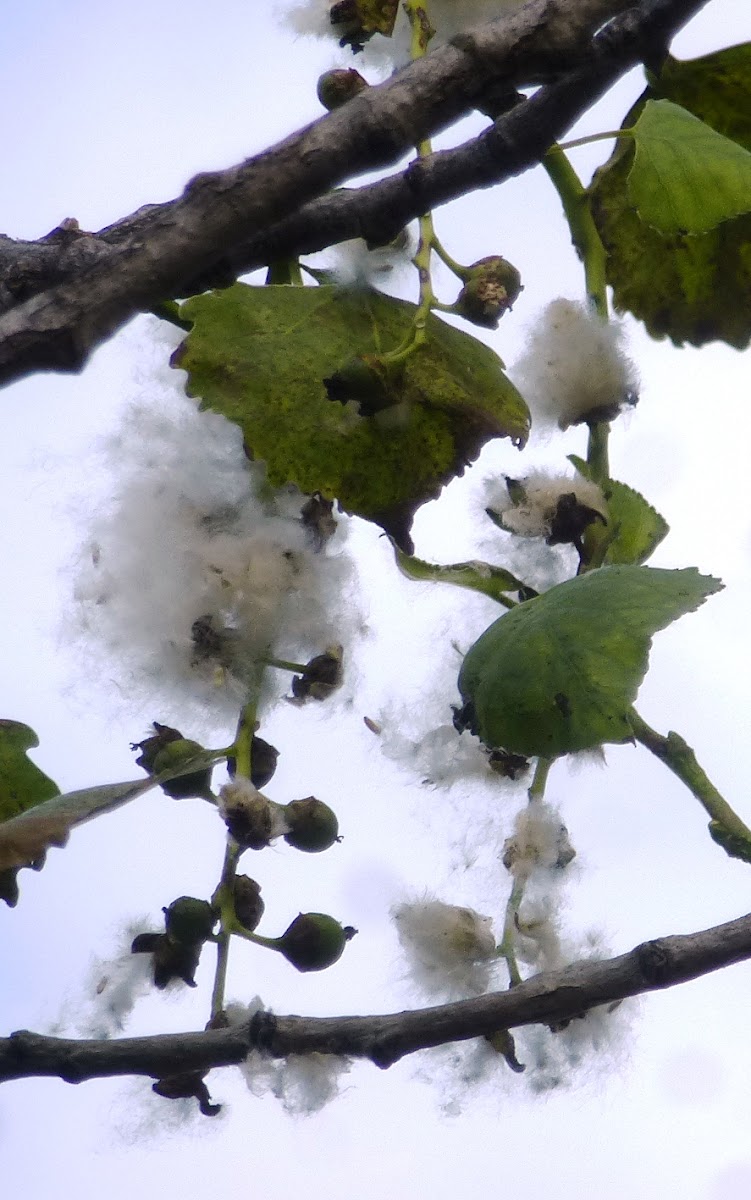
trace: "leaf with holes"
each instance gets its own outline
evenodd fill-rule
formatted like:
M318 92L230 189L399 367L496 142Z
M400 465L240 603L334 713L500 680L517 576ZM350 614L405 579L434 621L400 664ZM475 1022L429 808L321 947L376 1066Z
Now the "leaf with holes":
M524 401L503 372L501 360L484 344L431 315L426 322L426 342L406 359L397 373L380 372L380 357L399 346L413 329L415 306L367 289L347 290L331 287L237 286L189 299L180 311L194 325L172 362L188 372L188 390L206 406L240 425L249 454L265 461L272 486L293 482L303 491L338 500L345 509L382 525L405 550L411 551L409 530L415 510L472 462L488 439L506 437L523 446L530 422ZM349 395L382 409L365 417Z

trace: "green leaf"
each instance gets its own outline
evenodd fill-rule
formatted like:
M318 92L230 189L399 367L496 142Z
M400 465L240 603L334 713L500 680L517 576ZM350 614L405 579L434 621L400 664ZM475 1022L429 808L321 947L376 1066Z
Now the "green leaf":
M751 213L730 218L704 234L661 233L636 213L628 185L634 157L633 139L623 139L606 165L596 174L591 190L592 212L607 253L606 273L618 309L628 311L642 321L653 338L668 336L677 345L688 343L699 346L718 339L742 350L751 340L751 306L748 301L751 284ZM648 101L672 101L745 150L751 152L751 43L685 62L668 59L659 77L655 78L623 122L624 129L633 127Z
M274 487L292 481L304 491L338 499L345 509L382 525L404 548L411 549L408 533L415 510L472 461L489 439L506 436L523 446L530 420L523 399L503 373L501 360L484 344L431 315L426 324L426 343L406 360L397 382L386 380L383 387L392 387L391 406L374 417L362 417L354 405L330 400L324 382L363 356L378 356L399 346L412 329L416 307L370 290L345 290L332 287L251 287L240 283L228 289L189 299L180 312L195 324L173 361L188 372L189 393L241 426L249 453L267 464L269 480Z
M145 779L91 787L63 794L53 785L55 795L49 800L39 803L0 824L0 896L10 907L14 907L18 898L17 873L20 868L29 867L38 870L43 866L47 850L51 847L61 847L66 844L72 828L118 808L160 784L173 780L186 773L205 769L226 757L224 751L201 751L191 758L169 766ZM28 727L22 726L30 734L36 738Z
M591 555L601 543L605 547L602 565L629 564L643 564L669 532L669 526L665 520L640 493L623 483L609 479L604 484L598 480L608 505L608 522L606 526L594 525L587 532L587 547ZM586 461L575 455L569 455L569 460L579 473L590 480L594 475Z
M30 865L42 857L50 846L62 846L66 844L71 829L108 811L112 811L155 786L159 776L148 779L94 787L55 796L0 824L0 871Z
M27 750L38 746L39 742L37 735L28 725L3 718L0 722L0 822L7 821L58 794L58 787L26 755ZM12 867L3 870L0 865L0 900L4 900L10 907L14 907L18 899L17 870Z
M459 688L465 704L464 719L487 746L525 755L555 756L608 743L622 743L632 739L628 715L647 668L652 634L700 605L707 596L723 587L718 580L700 575L694 568L672 571L625 565L606 567L572 579L519 606L497 620L467 652L459 677Z
M20 722L5 719L0 721L0 821L5 821L58 794L58 787L26 756L26 751L39 745L38 737L30 727Z
M476 560L445 566L430 563L405 553L392 541L397 564L402 574L411 580L429 582L445 582L480 592L509 607L507 593L524 589L525 585L505 569Z
M751 154L736 142L719 134L685 109L667 100L650 101L645 105L634 127L635 154L628 180L628 193L641 219L664 235L704 233L726 220L751 211Z

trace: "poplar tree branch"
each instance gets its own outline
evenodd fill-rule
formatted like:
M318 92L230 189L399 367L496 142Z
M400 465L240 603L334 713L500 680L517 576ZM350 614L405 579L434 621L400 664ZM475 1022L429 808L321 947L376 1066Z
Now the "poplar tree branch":
M575 0L531 0L521 9L457 37L379 85L365 90L348 104L237 167L196 177L176 201L143 209L99 234L83 234L71 219L38 243L17 244L5 237L0 243L0 385L38 370L79 371L93 349L136 313L152 309L161 301L212 286L228 285L241 271L269 260L271 245L263 245L263 235L323 194L362 171L391 165L419 142L485 102L500 83L507 90L574 73L566 122L551 122L543 134L533 118L543 101L535 107L529 131L516 132L513 112L505 126L497 124L473 143L388 182L403 195L376 192L378 227L395 223L389 207L402 208L397 226L428 206L506 177L538 160L552 140L621 72L608 76L599 44L632 43L639 21L652 20L665 39L708 0ZM342 225L332 230L330 209L318 230L316 249L350 235ZM367 188L354 193L349 221L366 208ZM625 13L618 32L601 26L620 13ZM526 136L532 140L526 155L517 143ZM625 53L623 68L638 60ZM546 97L563 101L563 94L555 91ZM366 230L364 212L358 233Z
M343 241L359 237L374 245L388 244L409 221L474 190L497 185L537 165L548 150L621 76L641 62L659 61L677 30L708 1L702 0L652 0L619 16L596 35L586 65L539 89L530 98L499 117L483 133L461 145L414 161L405 171L359 189L339 189L302 207L298 212L234 249L228 259L236 275L267 265L270 261L314 253Z
M144 1075L157 1079L241 1063L253 1048L276 1057L317 1052L368 1059L382 1069L421 1049L481 1037L495 1031L533 1024L556 1024L581 1017L591 1008L681 984L751 957L751 918L750 914L694 934L669 936L643 943L629 952L606 961L578 963L562 970L538 975L510 990L431 1008L383 1015L321 1018L275 1015L266 1011L225 1029L110 1040L72 1040L19 1031L0 1041L0 1082L48 1075L74 1084L88 1079L125 1075Z

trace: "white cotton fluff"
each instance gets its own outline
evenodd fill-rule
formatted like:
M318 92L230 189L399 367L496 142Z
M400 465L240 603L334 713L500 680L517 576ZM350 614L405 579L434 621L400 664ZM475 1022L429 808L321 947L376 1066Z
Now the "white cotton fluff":
M503 858L504 865L516 878L526 880L535 872L561 871L574 859L575 853L568 836L567 830L558 811L551 806L537 801L528 805L516 815L512 836L504 843Z
M415 241L406 229L391 244L370 248L363 238L351 239L330 247L328 253L331 260L330 268L341 285L347 287L363 287L392 284L410 268L412 256L415 250Z
M578 556L573 546L561 545L549 546L543 538L504 537L499 546L499 529L488 520L480 528L481 537L478 548L488 560L497 562L509 571L525 585L541 593L571 578L576 571ZM499 486L495 484L488 494L496 502L499 496ZM493 505L483 504L478 516L478 524L486 508Z
M402 733L396 723L388 721L381 725L380 748L384 756L409 769L419 772L424 782L439 786L448 786L473 776L488 776L492 774L485 752L477 739L465 734L459 734L452 724L446 723L433 728L413 739Z
M473 26L482 24L520 6L525 0L428 0L426 7L435 34L429 44L428 50L435 49L457 34ZM392 36L388 38L376 33L366 44L362 55L358 54L358 60L377 68L398 68L409 62L411 34L409 20L400 2ZM284 11L283 20L298 35L340 40L341 34L331 23L330 13L334 0L299 0ZM351 51L347 47L347 54L351 58Z
M292 1054L283 1059L274 1059L253 1050L241 1065L240 1069L250 1091L258 1097L271 1093L290 1116L310 1116L320 1111L339 1095L342 1080L351 1068L351 1061L345 1057L314 1052L309 1054Z
M221 815L232 830L234 821L250 830L261 831L267 845L289 832L289 823L284 806L271 800L256 788L248 778L237 776L220 789L217 806ZM234 828L233 835L244 844L254 844L244 842Z
M556 969L564 964L560 933L560 893L550 891L525 900L517 915L514 936L514 951L519 961L534 969L535 973Z
M175 385L169 393L162 387L151 402L135 404L123 416L120 430L104 447L104 471L115 480L113 491L90 524L88 547L78 566L74 589L76 628L122 667L115 681L126 700L145 692L151 704L155 696L217 707L223 699L234 707L244 695L257 658L272 651L285 658L309 658L339 637L343 592L350 565L334 545L316 553L299 515L306 497L291 487L274 492L265 483L263 466L247 462L239 429L219 415L200 411Z
M556 425L563 429L586 420L589 414L602 410L615 413L622 405L635 403L638 384L636 369L622 349L623 329L618 322L605 322L587 306L559 297L546 306L529 332L526 348L511 372L513 380L526 400L534 421L543 427Z
M522 537L548 537L551 533L553 519L562 496L573 494L578 503L599 513L606 519L608 512L606 500L601 489L594 483L577 474L573 476L548 474L544 472L535 472L519 481L524 490L525 499L515 504L508 491L498 480L488 486L486 494L488 508L498 515L504 528L508 531Z
M253 1049L240 1066L240 1070L251 1093L258 1097L270 1094L280 1101L285 1111L291 1116L309 1116L318 1112L338 1096L344 1076L351 1070L352 1062L348 1057L315 1052L308 1054L292 1054L284 1058L275 1058ZM247 1006L235 1003L227 1006L226 1015L232 1024L243 1023L265 1008L259 997L255 997Z
M496 943L491 918L485 917L470 908L447 904L428 896L418 901L399 903L391 911L401 945L408 959L411 975L418 987L428 995L443 996L482 994L489 985L491 965L496 962Z
M456 1116L467 1110L470 1103L479 1102L485 1107L519 1102L525 1093L535 1096L557 1090L579 1088L598 1090L610 1075L622 1073L629 1056L635 1006L628 1002L616 1007L605 1005L588 1011L585 1016L573 1018L565 1027L553 1031L544 1025L532 1025L512 1030L516 1060L524 1069L519 1073L512 1072L503 1057L485 1039L433 1049L426 1056L421 1076L432 1085L440 1084L443 1111L447 1115Z
M519 1056L526 1065L525 1081L533 1092L542 1093L573 1086L588 1079L596 1082L615 1069L621 1069L630 1049L630 1033L637 1007L631 1002L601 1005L553 1030L541 1025L530 1026L519 1032L517 1047ZM597 932L591 931L578 943L564 943L555 968L578 962L595 961L608 957L610 952ZM552 966L543 961L539 969L548 971Z
M122 930L118 938L123 944L122 952L110 959L95 958L92 962L81 994L68 1000L54 1025L55 1032L74 1031L80 1036L99 1039L108 1039L122 1033L137 1002L153 988L153 968L151 954L131 954L130 947L134 937L148 926L148 921L138 921L130 924Z

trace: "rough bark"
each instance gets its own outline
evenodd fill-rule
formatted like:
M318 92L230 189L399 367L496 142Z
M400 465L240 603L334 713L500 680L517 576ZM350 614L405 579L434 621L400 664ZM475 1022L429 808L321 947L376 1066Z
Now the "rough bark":
M694 934L669 936L644 943L627 953L606 961L578 963L560 971L537 975L512 990L430 1008L383 1015L318 1018L259 1013L247 1021L219 1030L108 1040L59 1039L21 1030L0 1041L0 1082L38 1076L51 1076L73 1083L95 1078L123 1075L144 1075L159 1079L240 1063L253 1048L274 1056L318 1052L368 1059L382 1069L421 1049L480 1037L498 1030L533 1024L555 1025L583 1016L589 1009L686 982L719 969L751 958L751 914Z
M80 371L91 351L136 313L151 310L165 299L232 282L239 272L299 248L319 249L356 232L382 236L428 206L503 179L533 163L565 129L625 68L659 48L707 0L576 0L531 0L522 9L465 34L265 152L229 170L197 176L174 202L145 208L97 234L82 233L72 219L36 243L16 243L7 237L0 239L0 384L39 370ZM415 144L477 107L484 108L493 92L553 79L538 99L498 120L480 139L411 168L386 183L313 202L359 172L393 164ZM621 12L624 18L603 30L599 27Z

